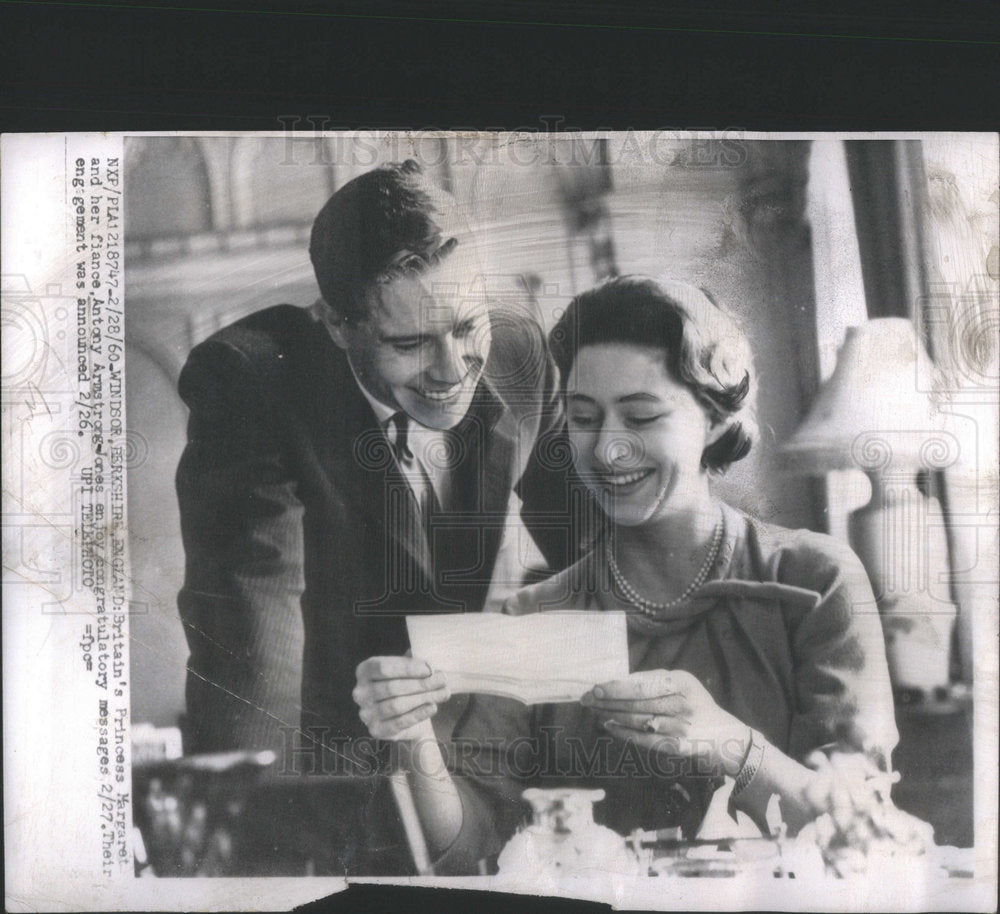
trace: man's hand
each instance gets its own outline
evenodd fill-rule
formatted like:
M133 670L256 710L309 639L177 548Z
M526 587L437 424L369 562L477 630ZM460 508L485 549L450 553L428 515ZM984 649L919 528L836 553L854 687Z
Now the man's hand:
M431 718L437 713L439 705L449 699L450 693L442 673L433 671L425 661L409 657L392 656L368 658L357 667L357 684L351 695L360 709L359 715L373 737L386 740L408 739L412 736L405 731Z

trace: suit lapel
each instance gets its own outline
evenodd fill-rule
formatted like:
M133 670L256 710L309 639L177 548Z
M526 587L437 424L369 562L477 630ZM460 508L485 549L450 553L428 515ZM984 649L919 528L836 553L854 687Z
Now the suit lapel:
M467 415L449 435L455 443L451 449L456 458L451 469L453 494L446 509L453 513L482 513L493 505L502 482L496 478L496 471L500 469L509 440L505 437L503 442L495 442L493 433L504 410L502 403L485 384L480 384Z
M434 519L432 530L436 578L441 592L461 601L467 609L479 609L489 583L505 520L512 486L514 439L504 420L510 415L500 399L485 383L481 383L467 415L449 435L455 460L451 469L451 493L444 514Z

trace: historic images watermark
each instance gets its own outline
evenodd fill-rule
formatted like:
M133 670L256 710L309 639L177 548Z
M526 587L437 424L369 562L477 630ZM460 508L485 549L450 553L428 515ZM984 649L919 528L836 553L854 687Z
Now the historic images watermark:
M320 728L311 728L307 736L295 727L282 728L283 744L278 754L277 774L284 777L319 774L334 776L367 776L390 773L404 766L419 774L433 774L438 768L432 752L435 745L452 771L473 773L475 777L557 782L591 778L608 779L659 778L717 778L721 773L719 766L708 761L711 757L739 766L747 750L742 740L728 739L718 743L708 738L690 741L690 754L678 755L676 740L663 735L647 745L602 735L586 740L559 725L541 725L536 734L507 737L462 737L416 747L369 737L347 738Z
M716 131L696 131L671 128L637 131L632 129L614 132L611 140L565 125L565 118L555 115L539 117L541 126L499 131L419 129L389 133L378 130L352 130L349 135L339 132L328 115L288 115L277 118L285 133L283 166L320 165L364 169L382 162L414 158L426 167L495 166L509 168L548 166L583 168L620 164L651 167L679 167L695 169L738 168L747 160L746 131L737 127Z

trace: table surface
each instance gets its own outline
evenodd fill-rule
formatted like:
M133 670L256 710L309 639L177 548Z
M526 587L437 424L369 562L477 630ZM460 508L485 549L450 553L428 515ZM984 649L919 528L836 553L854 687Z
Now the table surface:
M817 848L792 841L764 838L739 838L703 841L656 840L642 843L643 855L652 876L720 877L772 872L773 877L785 879L827 877L837 879L836 874L824 867ZM876 868L882 876L889 878L894 873L904 876L917 872L943 879L973 879L975 868L974 849L935 845L926 855L878 856L869 862L869 869Z

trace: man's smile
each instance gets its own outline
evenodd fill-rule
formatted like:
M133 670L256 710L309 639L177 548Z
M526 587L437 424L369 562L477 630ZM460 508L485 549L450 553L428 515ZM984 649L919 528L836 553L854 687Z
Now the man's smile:
M424 399L436 403L447 403L457 399L477 383L482 372L481 366L471 370L455 384L447 385L428 383L413 385L409 389Z
M426 399L438 402L445 402L454 399L461 393L464 388L466 383L464 380L450 387L434 389L430 388L415 388L416 392Z

